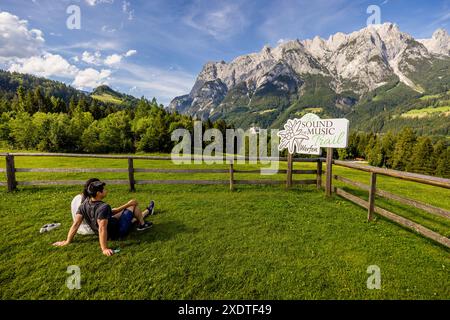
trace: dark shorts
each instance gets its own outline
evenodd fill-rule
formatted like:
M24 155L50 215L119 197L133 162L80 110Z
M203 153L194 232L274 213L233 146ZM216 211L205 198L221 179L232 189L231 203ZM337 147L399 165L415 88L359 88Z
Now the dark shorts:
M127 209L125 209L119 219L119 237L121 238L126 236L129 232L132 226L132 220L134 216L133 212Z

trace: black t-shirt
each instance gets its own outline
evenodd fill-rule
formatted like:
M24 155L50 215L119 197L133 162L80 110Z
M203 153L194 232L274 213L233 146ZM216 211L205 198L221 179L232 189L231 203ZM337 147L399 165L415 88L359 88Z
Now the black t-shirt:
M78 211L89 225L93 231L97 234L99 233L99 228L97 220L101 220L106 219L108 220L107 233L108 231L108 238L115 239L118 235L118 220L112 217L113 214L110 205L101 201L91 201L90 199L86 199L80 206L79 211Z

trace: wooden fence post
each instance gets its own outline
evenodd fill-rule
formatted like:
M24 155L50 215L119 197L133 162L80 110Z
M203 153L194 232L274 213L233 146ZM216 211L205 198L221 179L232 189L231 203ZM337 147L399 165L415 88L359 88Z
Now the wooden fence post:
M129 181L130 191L133 192L135 191L135 186L134 169L133 158L128 158L128 171Z
M233 191L234 189L234 173L233 162L231 159L230 163L230 167L229 171L230 175L229 185L230 187L230 191Z
M322 161L319 159L317 162L317 171L316 175L317 181L317 188L319 191L322 187Z
M332 192L332 172L333 152L333 148L327 148L326 167L326 196L331 196Z
M372 172L371 171L370 182L369 197L368 216L368 221L372 221L373 219L374 208L376 189L376 173Z
M292 176L293 160L292 162L293 155L289 153L288 152L287 167L287 175L286 186L287 188L291 188L292 186Z
M6 157L6 168L7 182L8 192L16 191L17 187L17 183L16 179L15 172L14 155L7 154Z

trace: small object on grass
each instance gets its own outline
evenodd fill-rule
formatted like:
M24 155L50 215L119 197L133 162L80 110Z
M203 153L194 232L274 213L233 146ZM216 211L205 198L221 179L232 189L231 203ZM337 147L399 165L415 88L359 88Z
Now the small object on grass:
M47 224L43 226L40 230L40 232L41 234L45 232L48 232L61 226L61 223L50 223L52 224Z
M120 248L115 249L113 250L114 254L119 253L120 252Z

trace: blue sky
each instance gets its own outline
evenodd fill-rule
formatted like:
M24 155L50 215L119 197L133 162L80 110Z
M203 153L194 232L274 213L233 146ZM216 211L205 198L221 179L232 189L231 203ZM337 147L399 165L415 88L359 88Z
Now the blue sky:
M230 0L226 1L184 0L153 0L147 1L125 0L0 0L0 68L22 72L28 72L62 81L88 91L97 85L105 83L117 90L136 96L156 97L160 103L166 104L175 96L188 93L204 63L208 61L230 61L239 55L260 51L264 45L276 46L279 40L312 38L317 35L325 38L339 31L347 33L364 28L369 15L366 11L369 5L378 5L381 10L381 22L396 22L401 30L419 38L429 38L438 27L450 30L450 0L415 1L399 0L312 0ZM81 29L67 29L66 22L69 16L66 10L71 5L78 5L81 15Z

